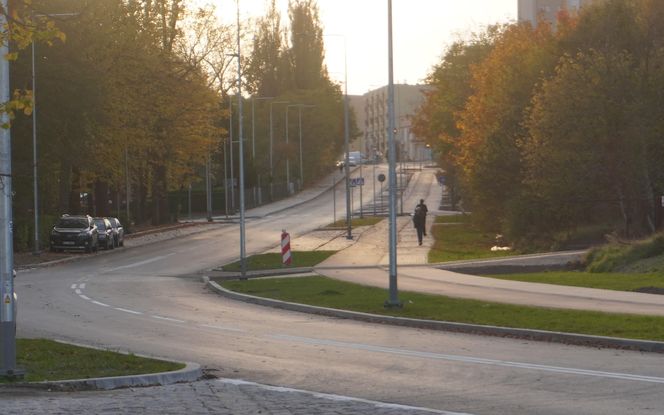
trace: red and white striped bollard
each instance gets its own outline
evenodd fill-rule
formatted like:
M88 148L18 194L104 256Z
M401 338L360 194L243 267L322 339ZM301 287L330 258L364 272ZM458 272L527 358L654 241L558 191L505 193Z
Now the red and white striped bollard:
M287 230L282 230L281 239L282 264L287 266L291 264L291 258L290 239L290 235L285 231Z

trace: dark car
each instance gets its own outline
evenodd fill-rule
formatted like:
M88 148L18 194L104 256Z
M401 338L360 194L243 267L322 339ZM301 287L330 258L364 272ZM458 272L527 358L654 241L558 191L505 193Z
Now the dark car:
M124 229L121 223L118 218L111 217L107 218L110 222L113 230L114 242L116 247L123 246L124 244Z
M91 217L87 215L70 215L64 214L58 221L53 228L50 235L50 250L54 252L71 249L83 249L87 252L97 251L98 247L98 232L95 223Z
M110 222L107 218L97 217L93 219L98 230L99 247L100 246L107 250L112 249L115 247L114 237L113 233L113 229Z

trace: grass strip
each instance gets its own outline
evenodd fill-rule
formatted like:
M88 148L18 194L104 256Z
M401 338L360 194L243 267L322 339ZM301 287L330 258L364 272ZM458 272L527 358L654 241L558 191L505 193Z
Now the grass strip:
M664 341L664 317L604 313L600 312L532 307L453 298L409 292L400 292L400 300L405 303L403 309L387 309L382 306L388 297L388 291L384 289L354 284L324 277L310 276L312 277L256 279L244 281L216 281L229 290L252 295L298 303L374 314L475 324L554 331L645 340Z
M435 263L461 260L500 257L516 254L514 251L491 251L491 247L495 245L495 234L483 233L472 225L470 215L455 215L453 216L441 216L437 217L431 232L435 241L428 254L428 263Z
M323 261L338 251L322 251L291 251L291 257L292 261L290 266L284 266L282 263L282 257L281 253L269 253L254 255L247 257L247 270L261 270L285 268L304 267L312 267ZM240 272L240 261L225 265L221 268L225 271L234 272Z
M576 271L568 271L562 272L553 271L549 272L515 274L486 275L492 278L517 281L542 283L560 285L604 289L620 291L634 291L638 289L647 287L664 288L664 275L658 274L613 273L596 273Z
M172 371L184 368L185 364L170 362L107 351L71 345L44 339L16 339L16 366L27 371L25 377L16 381L25 382L52 381L134 375ZM10 383L12 380L0 376L0 383Z
M385 217L379 216L365 216L361 218L353 218L351 221L351 227L367 226L371 226L376 224L385 219ZM338 228L347 227L345 218L337 221L326 226L326 228Z

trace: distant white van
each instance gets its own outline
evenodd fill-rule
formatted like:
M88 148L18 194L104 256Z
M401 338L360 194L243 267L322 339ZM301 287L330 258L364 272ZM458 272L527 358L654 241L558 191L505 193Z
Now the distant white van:
M359 165L362 159L362 156L360 151L352 151L348 153L349 165L350 166L354 166Z

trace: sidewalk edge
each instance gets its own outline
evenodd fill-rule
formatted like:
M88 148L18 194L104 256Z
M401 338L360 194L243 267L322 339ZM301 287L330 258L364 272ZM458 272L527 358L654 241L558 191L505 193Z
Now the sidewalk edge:
M175 371L145 374L84 379L65 380L59 381L27 382L8 383L0 385L0 387L11 387L44 389L60 391L106 390L130 387L162 386L176 383L191 382L197 381L203 377L203 373L201 367L198 363L189 362L185 362L185 368Z

